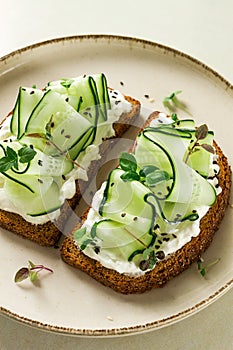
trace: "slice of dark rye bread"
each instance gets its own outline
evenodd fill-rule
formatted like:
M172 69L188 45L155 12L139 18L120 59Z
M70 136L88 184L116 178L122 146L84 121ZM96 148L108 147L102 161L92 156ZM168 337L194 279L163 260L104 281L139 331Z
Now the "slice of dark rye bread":
M215 149L218 156L218 164L220 168L218 176L219 184L223 190L217 197L215 204L209 209L207 213L200 221L200 234L196 237L194 237L180 249L163 260L159 261L153 269L138 277L129 276L103 266L98 261L91 258L84 254L77 246L71 235L70 237L66 237L61 248L61 256L64 261L70 265L75 267L83 271L102 284L111 288L117 292L125 294L142 293L153 288L163 287L169 280L183 272L186 269L194 262L198 261L203 253L209 246L215 233L218 229L223 218L229 201L231 182L231 170L226 157L223 153L218 145L214 142ZM157 118L159 112L153 112L145 125L146 126L150 123L152 119ZM84 214L81 221L84 222L88 213L89 208ZM80 223L73 232L82 225Z
M62 207L60 216L54 223L50 221L44 224L32 224L19 215L11 212L5 211L0 209L0 226L5 229L44 246L54 246L59 239L62 231L66 222L73 210L79 202L85 189L91 180L95 175L97 170L104 161L108 150L112 147L113 143L112 139L116 138L121 138L131 125L133 125L135 120L140 115L140 102L137 100L129 96L125 96L126 100L131 103L132 107L130 111L122 114L117 122L113 125L115 132L115 136L111 139L107 139L104 143L100 145L100 151L101 159L92 161L88 170L88 181L84 181L76 180L76 192L72 199L67 200ZM7 116L10 117L11 113Z

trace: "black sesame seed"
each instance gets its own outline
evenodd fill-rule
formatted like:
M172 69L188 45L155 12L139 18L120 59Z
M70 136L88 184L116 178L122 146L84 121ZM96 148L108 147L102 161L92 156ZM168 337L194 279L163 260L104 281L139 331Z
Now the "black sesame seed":
M215 188L219 188L219 186L221 185L217 184L216 183Z
M168 237L164 237L163 240L165 242L167 242L171 239Z
M89 112L88 114L90 118L92 118L92 114Z
M65 180L66 180L66 178L64 174L62 174L62 179Z
M55 124L53 123L55 122L51 122L50 126L52 127L50 128L53 128Z
M34 94L35 92L32 90L30 93L30 95Z
M134 217L133 220L133 221L137 221L138 219L138 217Z
M159 242L157 243L162 244L162 241L160 240L157 241Z
M112 186L110 187L114 186L114 182L112 182L110 186Z
M67 102L69 102L69 97L68 97L64 100Z
M8 140L6 139L4 140L2 141L4 142L8 142Z
M33 149L33 145L31 143L29 147L32 149Z
M121 216L121 217L125 217L126 215L126 213L122 213Z
M159 249L160 247L160 245L155 245L155 249Z
M94 248L94 252L97 254L100 252L100 248L97 246Z
M177 238L177 237L173 232L172 236L175 238Z
M163 236L167 236L167 233L162 233L159 235Z
M64 129L61 130L61 136L64 132Z
M147 94L144 95L145 98L149 98L149 95Z
M65 135L65 138L70 139L72 137L69 135Z
M165 258L165 254L164 251L161 250L161 251L156 252L156 257L160 260L164 259Z
M38 160L38 165L41 166L42 166L43 163L42 160Z
M88 115L88 112L86 111L82 114L87 115Z
M193 209L195 210L192 210L192 213L197 213L197 210Z
M217 164L219 163L215 160L214 162L213 160L213 164Z
M162 192L157 192L158 195L162 195Z
M159 224L157 224L154 226L154 230L159 229L160 228Z
M38 182L42 184L43 184L43 179L42 181L39 177L38 180Z
M26 91L26 88L22 88L23 91Z
M122 81L120 81L120 85L124 86L124 82Z
M177 125L180 125L180 121L177 121Z

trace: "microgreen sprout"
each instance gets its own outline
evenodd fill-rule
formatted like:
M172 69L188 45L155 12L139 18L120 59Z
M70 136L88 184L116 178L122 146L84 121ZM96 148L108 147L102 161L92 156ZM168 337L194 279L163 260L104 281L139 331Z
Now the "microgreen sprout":
M208 269L216 264L220 261L220 258L217 259L213 261L206 265L203 265L204 261L203 257L202 259L201 257L197 262L197 266L198 270L202 277L205 277L208 270Z
M4 152L5 156L0 159L0 172L5 172L10 169L14 169L18 170L19 168L19 163L28 163L34 158L36 154L35 150L25 145L23 147L18 150L18 152L17 152L12 148L8 146L4 150L3 146L1 146Z
M153 166L145 166L143 167L138 171L137 161L133 155L126 152L121 153L121 154L119 163L121 168L125 172L121 175L121 179L125 181L132 181L134 180L142 182L144 184L149 186L153 186L159 183L164 181L168 181L170 178L169 174L165 171L160 170L158 167L151 165Z
M213 154L215 153L214 149L211 145L203 143L201 144L200 145L199 141L204 139L207 137L208 133L208 128L206 124L204 124L197 128L195 134L196 140L197 141L193 142L192 146L188 148L188 152L186 158L185 157L185 162L186 164L189 158L192 153L197 151L201 148L197 148L200 147Z
M176 115L175 113L178 109L181 110L185 111L185 112L190 114L188 111L186 103L185 103L176 96L182 93L182 90L178 90L174 92L173 92L168 96L163 99L163 104L165 108L167 108L172 115Z
M39 277L39 272L43 271L42 270L46 271L53 272L53 270L43 265L36 265L29 260L28 263L28 267L23 267L18 270L15 275L14 280L15 283L18 283L28 278L29 278L31 282L35 282Z

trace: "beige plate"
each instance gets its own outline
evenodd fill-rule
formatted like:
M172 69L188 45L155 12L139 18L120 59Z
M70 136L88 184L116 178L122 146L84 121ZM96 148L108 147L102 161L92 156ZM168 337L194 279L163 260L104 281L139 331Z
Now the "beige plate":
M2 313L17 320L42 329L56 332L86 336L111 336L136 333L161 328L191 315L211 303L233 286L233 209L229 208L219 231L204 257L207 262L220 258L220 262L210 269L205 280L198 274L196 265L169 283L165 288L140 295L124 296L102 286L84 274L68 266L60 260L59 251L53 248L42 248L1 229L0 242L1 271L0 276L0 304ZM232 135L233 87L214 71L192 58L184 54L158 44L135 39L103 35L95 36L88 36L63 38L34 45L15 52L1 59L0 64L0 76L1 92L0 114L3 118L12 108L15 102L19 85L31 86L33 84L42 87L50 80L81 75L85 73L104 72L108 78L109 85L141 100L144 107L156 109L163 109L161 100L175 90L182 90L182 99L188 104L188 108L199 124L205 122L216 131L216 138L231 162L233 158ZM54 274L44 274L39 283L34 286L28 280L16 285L13 281L14 274L18 269L26 264L28 259L49 266L54 270ZM152 103L144 95L146 94L155 99Z

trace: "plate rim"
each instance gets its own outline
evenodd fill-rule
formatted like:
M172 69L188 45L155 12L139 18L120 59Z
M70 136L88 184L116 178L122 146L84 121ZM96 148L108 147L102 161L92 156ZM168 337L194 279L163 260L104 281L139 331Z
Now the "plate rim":
M82 329L74 328L52 325L25 317L17 314L12 311L0 306L0 312L1 314L26 325L36 327L42 330L68 335L73 335L85 337L106 337L128 335L138 334L143 332L147 332L160 329L182 320L204 309L222 296L233 287L233 278L227 282L216 291L194 305L168 317L140 325L126 327L102 329ZM198 59L184 52L167 45L153 41L145 39L129 36L106 34L85 34L79 35L63 36L37 42L20 48L8 53L0 58L0 64L7 64L7 61L26 52L33 51L38 48L47 46L58 43L77 41L92 40L119 41L135 44L141 44L144 49L147 47L158 48L159 50L163 50L188 61L197 66L225 85L225 90L229 89L233 91L233 84L212 68Z

